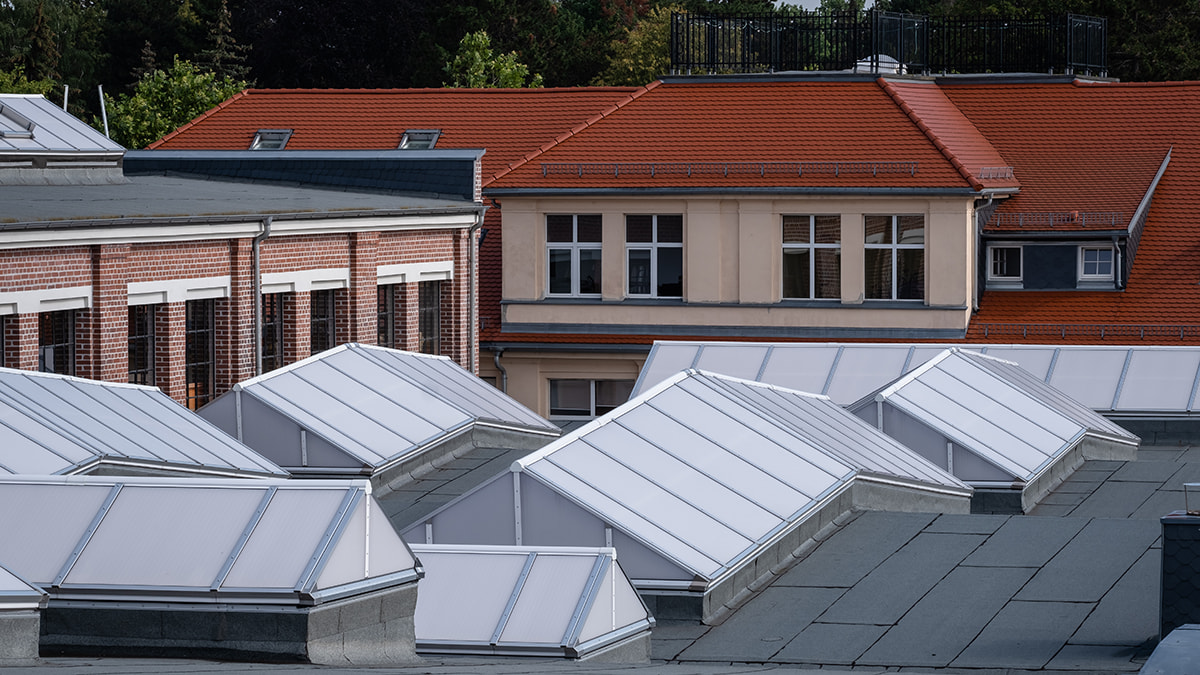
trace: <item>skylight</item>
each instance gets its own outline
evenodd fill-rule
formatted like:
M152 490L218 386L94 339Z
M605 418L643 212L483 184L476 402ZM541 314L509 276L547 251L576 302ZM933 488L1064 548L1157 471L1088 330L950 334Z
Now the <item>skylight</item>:
M440 135L440 130L434 129L411 129L405 131L401 138L398 148L404 150L425 150L434 148Z
M32 138L35 124L32 120L16 111L13 107L0 104L0 137L11 138Z
M260 129L256 133L254 138L250 146L250 150L269 150L284 149L292 133L292 129Z

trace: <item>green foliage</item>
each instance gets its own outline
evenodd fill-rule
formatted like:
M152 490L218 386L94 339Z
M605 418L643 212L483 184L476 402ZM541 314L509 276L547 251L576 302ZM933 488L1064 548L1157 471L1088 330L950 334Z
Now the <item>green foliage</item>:
M682 5L666 5L653 8L647 16L626 32L625 39L614 41L608 66L593 84L609 86L641 86L653 81L670 70L670 28L672 12L682 11Z
M142 148L245 88L247 83L200 70L193 64L176 56L169 71L157 70L143 77L137 84L132 94L122 94L116 97L105 95L110 132L113 139L127 148ZM93 124L98 127L101 120L95 120Z
M11 71L0 70L0 93L37 94L48 96L56 89L56 84L53 80L45 79L31 81L26 78L21 68L18 67Z
M528 66L519 62L517 53L497 54L492 50L489 35L484 31L476 31L463 37L453 58L445 67L445 71L451 78L451 82L443 86L450 87L481 88L536 88L542 86L542 77L538 74L530 75Z

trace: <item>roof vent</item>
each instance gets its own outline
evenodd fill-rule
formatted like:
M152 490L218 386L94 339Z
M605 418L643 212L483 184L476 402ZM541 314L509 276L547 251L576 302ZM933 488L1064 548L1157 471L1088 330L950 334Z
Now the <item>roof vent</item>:
M257 131L249 149L252 150L277 150L284 149L292 134L292 129L261 129Z
M16 111L13 107L0 103L0 138L32 138L35 124L32 120Z
M405 131L401 138L398 148L402 150L425 150L434 148L440 135L440 130L434 129L411 129Z

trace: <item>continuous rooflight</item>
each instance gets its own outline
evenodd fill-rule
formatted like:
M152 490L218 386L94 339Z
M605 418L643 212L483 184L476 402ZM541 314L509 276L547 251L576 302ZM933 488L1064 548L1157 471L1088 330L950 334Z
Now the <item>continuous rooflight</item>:
M292 129L260 129L256 133L254 138L250 146L250 150L269 150L284 149L292 134Z
M405 131L402 135L398 148L404 150L420 150L433 149L440 135L440 130L436 129L411 129Z

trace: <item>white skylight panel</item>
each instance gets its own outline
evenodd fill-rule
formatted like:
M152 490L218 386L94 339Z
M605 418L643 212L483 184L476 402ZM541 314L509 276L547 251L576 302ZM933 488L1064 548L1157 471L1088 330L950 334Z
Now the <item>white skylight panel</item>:
M587 442L611 458L652 483L678 496L752 541L779 524L780 518L758 505L747 495L732 490L717 479L698 471L694 467L659 449L649 452L638 451L631 440L637 438L633 433L617 424L611 422L586 435Z
M583 596L595 560L589 557L538 555L535 560L521 593L518 597L499 640L501 644L561 643L571 619Z
M946 381L949 385L950 380L942 380L942 373L1011 411L1015 415L1051 435L1060 443L1073 439L1082 429L1078 423L1064 416L1032 392L1009 379L1014 373L1006 367L1003 371L979 368L976 361L969 361L964 358L942 360L929 383L933 386L940 389L938 382ZM945 389L946 395L952 398L957 396L956 392L964 389ZM1010 418L994 418L998 425L1005 426ZM1037 438L1027 437L1030 443L1039 444Z
M325 359L313 361L300 370L304 377L311 378L326 390L330 396L343 397L371 402L380 400L384 403L373 416L378 423L388 425L394 433L416 440L422 440L437 432L451 429L468 420L468 414L455 405L414 382L400 370L381 370L378 363L371 357L375 350L357 349L346 349Z
M94 458L97 454L84 448L74 440L62 434L63 430L56 425L44 424L0 403L0 473L9 473L33 475L48 475L58 473Z
M983 351L984 355L1017 363L1025 370L1038 379L1044 381L1048 372L1057 350L1053 347L996 347L988 346Z
M696 529L694 523L683 532L669 529L672 523L659 523L635 505L624 503L618 496L610 496L580 478L547 461L538 461L526 467L524 471L536 476L562 493L570 495L583 506L663 555L697 575L715 575L730 557L740 552L735 538L733 545L718 546L715 542L689 540L684 538ZM691 509L683 509L674 519L687 518L695 512ZM665 507L660 502L658 507L661 512Z
M789 345L778 345L771 351L761 378L762 382L800 391L819 394L823 393L838 352L838 346L814 345L802 350L793 348Z
M761 345L753 346L727 344L703 349L695 366L696 369L715 372L729 376L752 380L756 379L768 354L769 348Z
M0 559L8 569L33 583L48 585L53 582L112 491L111 485L84 486L42 485L9 482L13 478L0 483L0 552Z
M417 550L426 574L420 582L414 623L418 640L486 644L490 643L529 557L529 553L497 554L486 555L465 550L453 551ZM462 611L467 603L471 611ZM469 599L465 604L460 599Z
M301 574L317 552L317 548L347 495L345 489L289 489L276 492L223 583L222 588L292 588L300 579Z
M1059 352L1049 384L1093 410L1111 410L1128 349L1101 350L1097 349L1063 350Z
M1123 410L1186 410L1200 369L1200 351L1152 350L1135 350L1132 354L1117 402L1116 408Z
M367 464L381 463L394 449L412 446L414 441L384 428L358 411L329 396L324 392L298 379L290 377L286 380L270 380L257 384L251 393L268 405L289 416L304 428L323 437Z
M865 347L846 345L834 369L833 380L826 394L839 405L849 405L883 385L901 375L910 349L906 346L886 347L875 346Z
M265 489L222 489L217 500L212 488L166 488L151 486L125 485L64 581L64 585L93 585L162 586L207 588L217 575L264 495Z
M652 348L651 353L639 376L632 396L637 396L677 373L691 368L701 347L693 343L679 343L657 342Z
M813 487L817 491L807 495L785 476L767 472L756 466L737 453L718 446L709 439L699 435L688 426L655 414L653 410L640 407L620 417L620 424L646 438L665 452L686 459L694 468L719 480L736 492L748 496L780 518L790 517L796 510L796 506L828 487L827 482Z

